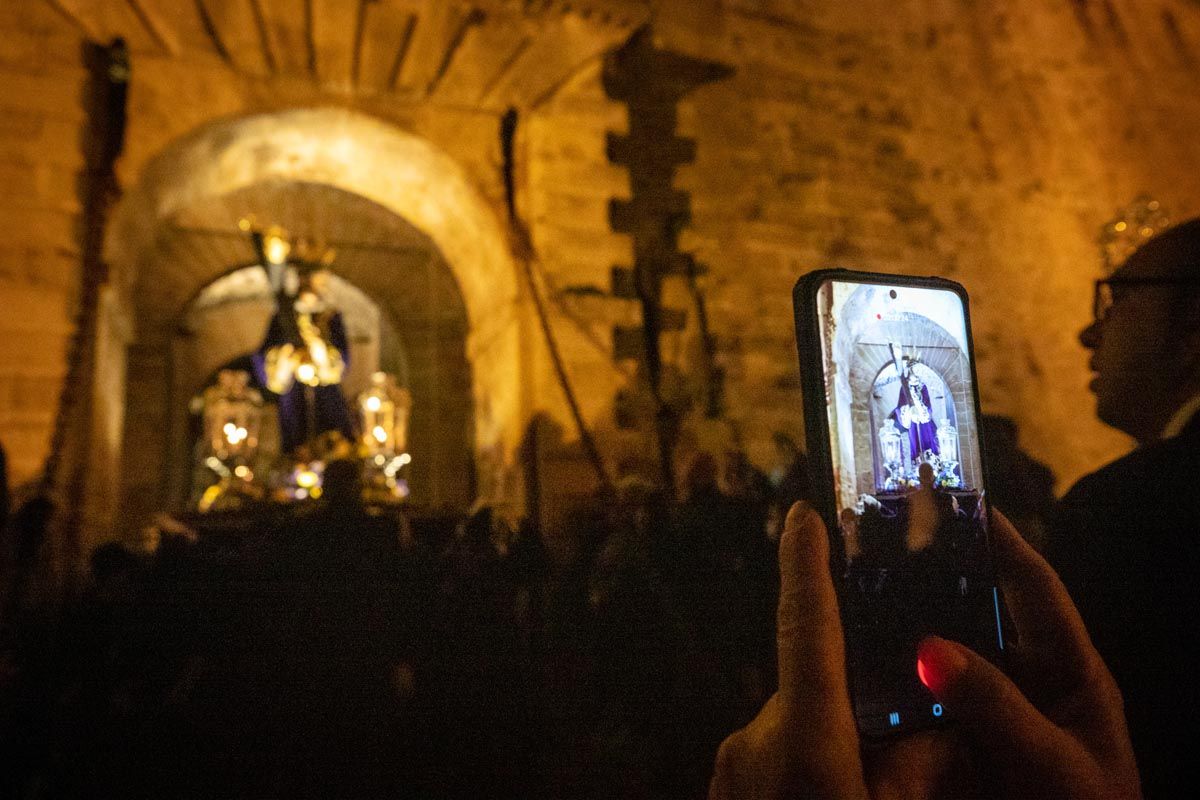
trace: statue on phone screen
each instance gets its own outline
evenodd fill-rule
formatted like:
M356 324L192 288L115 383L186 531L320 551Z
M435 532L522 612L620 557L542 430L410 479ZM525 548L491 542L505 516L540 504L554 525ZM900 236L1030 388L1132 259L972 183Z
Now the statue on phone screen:
M915 474L918 465L924 461L927 452L937 456L940 452L937 424L934 420L929 390L915 368L920 362L916 355L901 356L899 344L891 343L893 359L901 379L896 406L890 416L899 430L907 434L908 447L906 453L909 470Z

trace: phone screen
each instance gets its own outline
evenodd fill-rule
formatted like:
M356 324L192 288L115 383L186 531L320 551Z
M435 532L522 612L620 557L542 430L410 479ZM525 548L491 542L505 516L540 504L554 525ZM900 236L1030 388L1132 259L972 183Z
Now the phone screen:
M815 300L825 383L829 453L833 476L837 526L834 538L840 597L847 642L848 671L860 730L871 735L928 727L949 716L919 680L916 665L917 644L928 633L958 641L993 659L1004 647L999 595L995 587L989 548L972 358L964 297L952 289L831 279L819 284Z

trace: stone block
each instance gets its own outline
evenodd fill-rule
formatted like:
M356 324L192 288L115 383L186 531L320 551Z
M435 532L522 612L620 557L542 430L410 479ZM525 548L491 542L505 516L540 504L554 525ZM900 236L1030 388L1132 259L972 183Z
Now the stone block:
M23 197L32 205L73 213L78 212L80 205L75 189L75 176L72 170L47 162L33 162L20 159L8 160L6 156L13 155L0 144L0 183L12 197Z
M81 121L58 118L43 110L31 110L21 106L10 104L7 98L0 100L0 161L13 161L24 164L60 167L67 175L67 181L73 184L74 172L83 166L80 138L83 131Z
M63 382L61 376L16 374L12 379L12 404L11 409L14 414L23 414L30 418L43 421L52 420L56 410Z
M622 167L608 163L600 153L593 158L580 160L564 160L556 158L549 152L532 154L538 163L530 168L529 191L531 198L541 193L565 189L576 193L606 197L628 197L630 193L628 172Z
M0 304L11 311L0 315L0 332L29 332L50 335L71 331L71 323L67 311L67 294L49 287L38 287L10 281L0 281Z
M76 81L83 81L85 73L80 66L82 39L71 32L63 31L18 33L0 19L0 29L4 30L6 35L0 38L0 70L55 77ZM31 5L26 3L10 3L9 5Z
M4 425L4 429L0 436L5 447L10 471L10 484L15 486L35 475L48 450L51 428L50 424L43 422L33 422L17 420L10 420Z
M581 121L569 118L558 118L552 123L548 122L538 126L537 130L530 134L531 147L542 157L572 161L583 160L607 161L605 155L607 138L611 129L590 120Z
M556 220L539 220L534 230L535 243L544 261L551 270L555 263L577 263L582 264L595 263L598 270L604 271L612 263L630 263L632 259L632 245L628 237L617 235L606 229L579 227L574 220Z
M608 208L609 200L605 195L573 192L568 188L564 188L541 192L530 198L530 214L536 219L569 220L573 226L589 228L599 231L608 230Z
M6 224L6 244L11 247L39 249L70 249L76 245L78 216L73 212L23 204L16 197L2 197L0 201L0 213Z
M39 74L0 65L0 85L4 85L3 106L43 113L48 117L76 123L84 118L84 113L81 104L81 95L83 88L83 74L73 71Z
M16 246L0 243L0 281L10 281L16 283L25 283L73 293L78 284L79 256L75 253L63 250L32 246Z

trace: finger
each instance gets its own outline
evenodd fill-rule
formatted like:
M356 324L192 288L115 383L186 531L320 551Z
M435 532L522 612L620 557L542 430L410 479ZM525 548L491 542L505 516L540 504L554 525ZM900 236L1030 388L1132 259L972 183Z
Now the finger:
M1058 576L1049 565L1020 535L1009 521L1000 512L992 509L990 532L996 561L998 581L1004 593L1005 602L1015 625L1024 658L1042 666L1053 661L1055 675L1073 681L1082 681L1092 677L1104 668L1075 606Z
M829 543L826 528L818 514L806 504L796 503L788 513L780 543L781 588L777 624L780 714L791 739L790 749L801 785L839 787L838 792L828 791L811 796L845 797L865 796L858 736L848 691L842 628L829 560Z
M739 731L727 738L719 747L714 765L714 770L709 787L708 800L731 800L743 793L744 786L748 779L744 765L744 734Z
M837 703L837 710L850 714L845 672L844 645L836 595L829 566L829 545L826 529L818 514L807 503L797 503L789 510L779 545L781 586L777 620L780 697L786 708L812 713L815 719L829 713L831 703Z
M1029 698L1041 708L1052 723L1069 728L1079 728L1080 720L1089 720L1082 730L1114 732L1107 741L1126 741L1123 703L1119 689L1092 642L1073 602L1054 570L1019 534L1009 520L993 509L990 529L996 555L1000 583L1018 634L1019 647L1008 665Z
M983 797L980 779L973 756L961 731L950 729L922 731L899 739L885 746L863 754L871 797L877 800L920 797L944 797L965 800Z
M918 651L923 680L934 695L977 741L986 742L987 757L1007 769L1029 769L1054 766L1078 743L1039 712L1008 677L990 662L958 643L932 636L921 641Z
M829 544L825 524L807 503L796 503L788 512L779 546L781 584L777 621L779 692L760 717L770 716L775 724L762 726L762 730L774 730L779 741L783 776L781 786L790 787L797 796L860 798L866 796L857 731L848 694L841 623L829 562Z

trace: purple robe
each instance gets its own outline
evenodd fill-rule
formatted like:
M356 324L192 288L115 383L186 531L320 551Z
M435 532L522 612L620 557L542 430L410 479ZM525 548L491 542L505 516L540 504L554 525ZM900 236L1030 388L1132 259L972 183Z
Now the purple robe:
M338 431L351 443L355 437L355 426L340 383L310 387L296 380L287 391L278 396L279 417L282 452L287 453L327 431ZM272 319L263 343L254 355L254 364L257 377L263 387L267 387L266 354L270 349L289 342L284 325L277 313ZM341 314L334 311L321 326L328 344L340 351L344 365L349 366L348 340Z
M902 381L896 408L890 415L899 430L907 430L909 445L909 458L915 463L927 449L936 454L940 454L937 436L937 427L932 417L932 410L928 389L923 383L920 388L921 400L930 414L930 420L922 423L912 418L907 428L902 421L901 409L912 405L910 389L907 381Z

